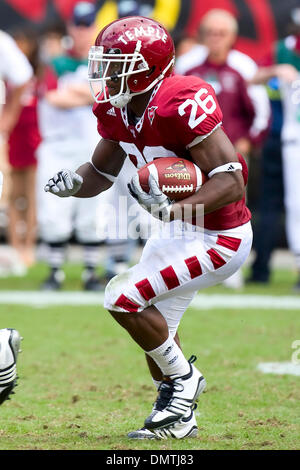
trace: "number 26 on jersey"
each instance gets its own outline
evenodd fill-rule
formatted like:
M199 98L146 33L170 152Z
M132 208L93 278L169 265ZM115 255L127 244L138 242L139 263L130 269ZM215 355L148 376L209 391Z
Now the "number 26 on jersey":
M206 88L202 88L196 92L193 99L188 99L181 104L178 108L179 115L182 116L187 112L186 108L190 107L190 114L188 124L192 130L206 119L207 115L211 114L215 111L217 106L215 101L212 95L208 94L208 90ZM202 111L201 115L197 117L197 115L200 107Z

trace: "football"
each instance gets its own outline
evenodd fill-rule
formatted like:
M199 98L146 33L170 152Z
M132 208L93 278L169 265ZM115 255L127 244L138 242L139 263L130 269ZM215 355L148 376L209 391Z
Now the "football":
M163 158L158 158L142 167L138 171L139 181L142 188L145 192L149 192L148 178L151 173L154 176L158 182L159 186L163 193L167 195L170 199L176 201L184 199L198 191L207 179L207 177L197 165L190 161L179 157L161 157Z

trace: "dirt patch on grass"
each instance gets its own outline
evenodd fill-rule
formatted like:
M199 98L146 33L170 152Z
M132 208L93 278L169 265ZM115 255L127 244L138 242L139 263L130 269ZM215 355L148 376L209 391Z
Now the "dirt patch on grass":
M279 419L274 416L265 420L259 419L252 420L248 420L247 423L250 426L254 426L252 427L259 426L268 426L275 427L286 426L286 423L282 421L278 420Z

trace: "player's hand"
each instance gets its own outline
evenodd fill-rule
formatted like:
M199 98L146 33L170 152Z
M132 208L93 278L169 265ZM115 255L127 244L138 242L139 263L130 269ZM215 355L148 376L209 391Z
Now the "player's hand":
M145 192L141 187L138 176L136 173L128 185L129 192L139 203L142 207L148 211L154 217L164 221L170 221L170 213L173 203L161 190L154 176L150 174L148 181L150 190L149 189L149 193Z
M71 170L66 169L62 169L49 180L44 189L46 192L50 192L60 197L67 197L72 196L78 192L83 182L83 178L78 174Z
M289 64L278 64L275 69L277 77L281 80L288 83L291 83L299 78L299 72L293 65Z

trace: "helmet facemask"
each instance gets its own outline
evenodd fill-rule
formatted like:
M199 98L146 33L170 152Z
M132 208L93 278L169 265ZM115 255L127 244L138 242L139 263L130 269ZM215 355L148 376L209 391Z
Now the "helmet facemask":
M112 49L105 53L103 46L92 46L89 53L88 75L91 91L95 101L98 103L110 102L113 106L120 108L126 105L132 99L132 95L127 83L127 79L134 74L145 72L149 70L149 66L140 52L141 42L137 41L136 47L134 53L130 54L122 54L119 49ZM116 95L110 96L106 88L108 80L118 83L119 91ZM100 86L100 91L104 93L100 101L101 93L93 88L95 83Z

